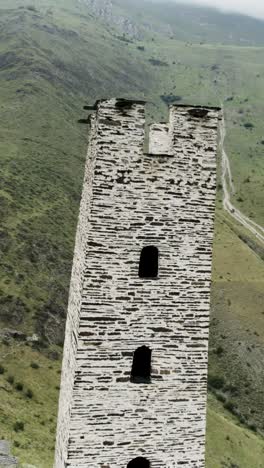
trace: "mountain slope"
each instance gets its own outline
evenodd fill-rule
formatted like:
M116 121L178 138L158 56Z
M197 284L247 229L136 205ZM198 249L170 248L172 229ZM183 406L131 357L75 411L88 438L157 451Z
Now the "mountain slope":
M75 228L79 202L87 140L85 129L77 124L78 118L82 116L82 107L88 98L95 100L98 95L121 94L130 90L135 93L143 81L144 63L141 68L138 61L126 59L124 49L123 58L126 69L119 69L118 40L113 37L109 47L102 31L93 41L93 23L84 24L82 35L73 29L65 29L62 22L58 24L49 15L22 8L8 11L1 15L2 24L1 43L5 45L1 52L1 92L2 113L1 144L3 187L1 194L5 230L2 238L3 248L6 254L3 268L7 275L2 285L5 295L1 303L0 318L15 327L23 323L27 332L33 313L37 324L36 331L50 340L49 331L54 329L57 316L65 315L65 309ZM63 321L61 324L54 342L61 343L63 339ZM46 316L49 322L47 333L43 329ZM89 44L84 37L89 26ZM92 50L85 60L87 48Z
M211 8L200 7L167 1L166 3L157 1L149 0L142 2L139 0L115 0L114 2L110 0L79 0L81 4L86 5L89 10L96 16L111 26L113 25L118 28L123 33L135 39L141 39L151 35L154 36L160 35L167 38L172 38L184 41L198 43L202 42L228 44L246 46L251 46L264 45L264 38L263 21L243 15L235 14L226 14Z
M233 197L234 204L259 224L264 224L263 193L264 162L262 157L263 145L264 49L260 47L241 47L208 43L190 45L196 34L189 26L189 42L171 39L170 24L144 2L140 17L137 3L115 1L107 19L98 12L98 1L94 0L95 10L80 1L35 0L26 5L22 0L0 1L0 91L1 113L0 145L2 186L0 191L2 222L0 240L4 255L0 263L4 274L0 284L0 322L2 326L0 350L3 360L4 373L0 374L0 409L1 427L0 436L13 440L15 453L25 462L49 468L52 462L59 374L72 255L87 143L87 127L78 124L77 120L87 116L82 110L83 105L105 96L143 97L149 101L147 111L149 121L167 118L167 102L182 102L217 105L224 101L228 131L226 145L231 161L237 191ZM237 465L247 468L260 467L263 442L263 379L260 364L263 360L264 321L263 308L263 247L221 210L222 191L219 178L215 244L210 351L210 389L221 402L209 399L208 449L207 468ZM243 459L239 451L239 442L244 443L244 435L256 457ZM234 443L225 442L221 452L214 428L227 435L231 431ZM139 35L123 34L129 23L137 25ZM18 419L25 423L25 431L15 432L14 425ZM181 37L180 27L173 18L175 37ZM215 388L215 376L222 379L220 388ZM121 17L130 20L118 25L116 19ZM36 333L39 337L34 341L25 339ZM35 370L30 364L37 361L41 367ZM24 385L22 392L16 389L16 382ZM39 452L44 440L48 440L43 452ZM33 398L25 396L28 389L32 390ZM14 384L6 380L14 376Z

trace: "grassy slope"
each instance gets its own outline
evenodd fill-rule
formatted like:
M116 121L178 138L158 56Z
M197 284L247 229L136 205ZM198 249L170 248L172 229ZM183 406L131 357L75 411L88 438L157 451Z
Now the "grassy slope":
M238 427L235 420L231 418L229 413L224 411L216 400L210 394L208 401L207 426L206 468L263 468L264 450L264 441L250 431L242 427Z
M64 29L65 16L61 15L59 24L48 15L39 15L26 11L17 10L2 16L3 25L7 19L11 38L4 42L2 53L7 64L1 74L1 102L2 120L1 139L2 171L5 189L1 192L5 231L3 246L6 252L4 268L6 274L0 286L7 298L2 307L1 316L12 326L20 325L17 315L25 317L20 329L28 331L34 327L32 317L37 318L37 333L47 335L43 322L44 316L50 321L49 332L55 326L53 317L64 314L77 213L81 188L83 166L86 150L86 128L78 125L77 121L82 115L82 106L88 98L95 99L98 95L121 94L125 91L139 88L143 80L143 70L137 71L138 62L132 63L123 55L127 70L117 72L120 59L117 49L118 41L113 38L109 46L102 30L93 41L94 25L88 20L83 26L71 16L71 28L79 26L83 36L78 36L74 29ZM61 326L55 338L56 343L63 341L63 330ZM8 50L14 51L12 58L5 55ZM17 24L21 25L16 35L11 34L17 29ZM88 28L90 40L84 39ZM86 50L90 50L88 59ZM71 48L67 47L70 40Z
M227 103L228 138L227 147L231 154L238 199L242 209L260 223L264 220L263 206L261 202L264 166L261 155L263 104L263 49L202 45L190 45L174 40L145 38L144 42L127 43L117 38L115 33L88 16L85 8L72 8L72 1L63 2L63 9L47 11L52 2L35 2L39 12L24 10L11 10L1 14L0 55L5 64L1 72L0 100L3 126L0 131L1 167L5 185L0 194L3 208L5 235L0 236L6 252L3 266L5 274L1 287L5 300L0 312L4 326L19 329L29 334L37 330L44 342L61 344L74 236L86 148L86 128L75 123L82 116L81 107L88 100L111 95L146 97L150 102L148 113L151 120L166 116L167 111L159 96L173 94L189 102L215 104L229 96L235 97ZM263 360L264 318L262 307L263 295L263 262L237 236L230 228L230 221L221 212L219 191L215 247L210 361L210 374L224 376L225 385L220 392L223 397L234 402L246 422L262 429L263 411L263 384L258 367ZM22 460L44 468L51 466L55 423L59 362L48 359L50 347L40 353L28 346L2 346L7 372L1 377L1 435L17 442L14 450ZM260 467L263 440L244 428L235 426L238 421L225 412L221 404L210 398L209 402L207 467L223 467L223 460L229 458L241 468ZM34 392L33 399L27 399L4 379L11 374ZM232 434L233 443L226 441L220 446L215 430L222 434ZM25 421L25 432L14 433L13 426L15 420ZM245 437L255 457L243 455L239 442L244 446ZM154 66L148 61L152 58L162 60L167 66ZM30 361L40 361L41 369L31 370ZM242 124L248 120L256 126L247 131ZM213 351L220 346L225 350L220 356ZM39 449L43 440L47 441L43 453ZM1 1L1 7L10 7L10 2ZM6 52L13 52L14 56L6 56ZM139 50L138 45L145 47L145 51ZM13 1L12 7L22 3ZM9 407L16 408L15 414Z
M57 401L59 393L60 377L60 362L52 360L26 346L11 343L10 346L0 346L0 354L4 356L6 372L0 378L1 403L0 408L0 439L7 439L12 441L12 452L19 457L21 463L33 464L38 468L51 468L53 464L55 436L57 419ZM24 430L15 431L15 425L18 421L24 423ZM23 390L17 390L17 383L23 384ZM28 389L34 394L30 399L27 395ZM31 363L40 365L36 369L31 367ZM14 377L14 382L10 381L10 377Z

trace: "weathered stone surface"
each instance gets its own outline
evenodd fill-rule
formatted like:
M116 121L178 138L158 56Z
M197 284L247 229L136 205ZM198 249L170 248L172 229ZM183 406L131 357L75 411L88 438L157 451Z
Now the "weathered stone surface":
M215 194L218 109L205 108L208 112L194 111L192 106L174 106L170 107L169 136L170 156L158 155L152 142L152 155L143 155L145 117L143 103L135 102L128 106L116 105L117 101L113 99L98 103L96 112L91 121L91 133L77 235L66 329L60 400L55 467L83 468L96 467L125 468L131 459L142 456L147 458L155 468L162 468L166 466L197 468L204 468L208 342L211 267ZM152 378L149 384L136 384L129 382L134 350L144 345L152 350ZM159 249L159 276L153 279L139 278L138 271L141 249L151 244Z
M16 468L18 465L17 459L10 454L11 446L10 442L9 442L5 440L0 440L0 468Z
M8 441L4 440L0 440L0 455L8 455L10 452L10 443Z
M154 124L150 126L149 137L149 153L153 155L173 155L172 142L172 137L171 133L172 129L170 125L164 124Z
M22 463L21 468L39 468L34 465L28 464L23 464Z

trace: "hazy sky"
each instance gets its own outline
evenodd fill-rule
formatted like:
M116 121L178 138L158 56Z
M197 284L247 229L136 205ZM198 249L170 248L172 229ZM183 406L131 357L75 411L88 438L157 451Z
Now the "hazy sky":
M185 3L203 5L215 7L225 11L230 11L242 13L259 18L264 19L264 0L174 0L178 3ZM158 0L161 1L167 1L165 0Z

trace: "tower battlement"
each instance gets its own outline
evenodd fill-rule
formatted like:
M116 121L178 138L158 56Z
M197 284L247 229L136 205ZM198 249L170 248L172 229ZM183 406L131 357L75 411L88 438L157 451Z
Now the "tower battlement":
M145 102L111 99L97 102L93 109L90 137L74 257L66 328L58 424L55 468L127 468L142 468L149 466L156 468L175 467L204 468L210 291L214 212L215 202L217 136L219 108L172 105L168 124L153 124L149 133L149 152L144 152L145 130Z

